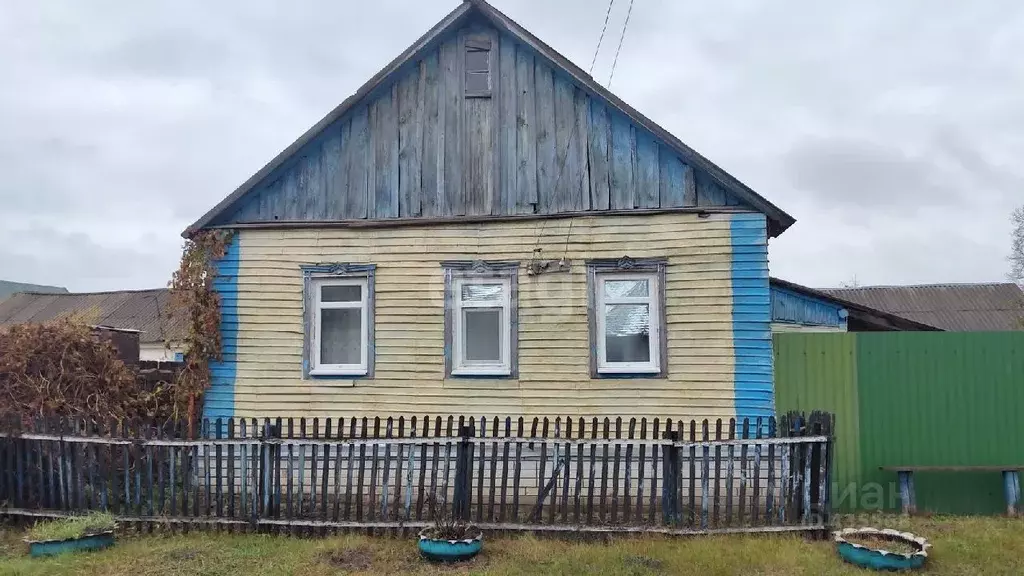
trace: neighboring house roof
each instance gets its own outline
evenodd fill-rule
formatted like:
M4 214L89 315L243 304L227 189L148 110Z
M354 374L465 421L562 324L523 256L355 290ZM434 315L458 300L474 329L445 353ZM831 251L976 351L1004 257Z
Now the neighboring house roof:
M170 293L168 289L87 293L46 294L33 292L19 293L0 303L0 327L16 324L45 322L69 318L91 325L100 325L125 330L136 330L140 332L140 344L159 343L166 341L182 341L186 334L186 323L183 317L170 315Z
M825 293L938 327L948 331L1003 331L1024 329L1024 291L1014 283L982 283L978 284L943 284L892 286L877 286L822 289Z
M653 187L653 198L649 198L651 186L642 185L644 198L629 199L628 206L624 202L614 203L606 209L608 190L603 190L602 205L597 207L593 211L617 209L623 210L664 208L669 205L674 210L736 210L742 208L755 210L767 215L769 235L776 236L794 223L795 219L686 145L673 135L621 100L597 82L587 73L502 13L483 0L466 0L394 60L382 69L354 93L254 175L184 231L183 236L188 236L202 228L214 226L231 226L241 224L268 226L280 226L304 224L326 225L332 223L362 219L377 222L383 219L406 219L419 217L419 204L414 201L411 213L405 208L398 210L399 192L388 188L401 186L397 182L410 182L407 186L416 187L420 181L418 173L411 178L390 176L383 182L377 182L375 190L373 184L373 174L369 175L370 188L367 201L371 207L374 200L387 203L388 208L383 215L362 213L367 211L359 199L355 215L349 214L343 205L350 205L354 201L330 198L340 184L326 183L327 178L320 175L330 170L339 173L343 170L339 165L353 162L363 165L362 159L342 161L335 153L329 158L325 151L321 157L315 147L321 146L336 151L342 146L340 133L344 132L338 125L342 119L353 110L357 111L373 98L379 98L392 87L431 51L437 50L443 40L471 22L482 22L495 28L500 35L506 35L519 46L523 46L530 55L531 62L535 54L539 65L550 66L556 70L559 77L568 77L572 84L591 100L591 111L573 112L574 116L589 117L598 108L598 113L624 117L623 122L632 123L633 128L628 128L625 135L635 128L635 141L618 146L609 144L610 137L594 137L602 141L591 145L590 154L600 151L607 153L608 149L613 148L616 161L654 149L651 162L634 159L631 166L613 178L615 184L633 179L635 170L639 180L659 173L659 147L663 157L669 157L670 162L661 168L664 172L666 168L671 172L672 186L663 185L662 196L668 194L673 202L661 203L658 199L659 192L657 182ZM543 215L568 215L592 210L589 201L580 206L561 197L548 202L534 200L534 209L523 212L520 206L513 206L510 210L512 216L528 218ZM500 120L505 116L494 111L492 125L494 146L499 146L497 141L511 139L514 147L515 132L501 131L497 124L506 125L510 122L523 123L521 115L517 120ZM397 169L402 158L408 159L411 154L418 154L414 136L411 152L405 149L410 145L403 144L400 152L395 153L398 159L392 158L390 149L383 152L389 167ZM452 214L436 214L431 216L449 217L456 219L485 215L506 216L496 207L490 207L490 211L483 210L477 215L472 209L461 212L457 210ZM281 188L287 188L293 192L303 187L318 187L315 192L307 192L304 197L281 200ZM345 142L351 139L361 146L367 130L363 122L358 129L353 125L350 139L348 131L344 131ZM258 213L259 218L252 218L250 211L245 209L253 204L250 192L263 197L256 200L256 204L270 204L269 209L251 208ZM503 75L501 81L513 82L518 75L518 61L511 61L516 67L516 73ZM291 166L299 163L305 166L312 163L312 167L292 171L300 174L284 174ZM707 197L712 199L701 204L700 188L710 190ZM420 76L418 84L430 88L434 84ZM719 206L716 199L722 195L734 199L731 203L723 200ZM554 194L546 184L539 194ZM414 192L404 189L400 193L403 199ZM529 78L533 78L532 66L523 72ZM509 198L502 197L495 200L499 203L509 204ZM547 131L549 138L555 127L543 126L543 130ZM583 155L583 164L587 163L586 150L575 152ZM377 152L381 155L382 146L391 146L377 142ZM380 122L391 122L389 111ZM365 187L365 182L359 173L360 190ZM400 123L409 122L407 114L403 114ZM397 98L409 98L399 89ZM649 135L658 141L654 144L647 142ZM558 150L561 161L565 163L565 154ZM278 179L283 181L280 186L273 187ZM589 120L572 122L586 125ZM399 129L396 125L394 132L397 140ZM411 85L410 89L414 95L416 87ZM571 104L573 96L570 91L568 97ZM461 71L461 64L453 69ZM617 191L611 190L613 198ZM532 122L541 122L536 117ZM678 187L678 202L675 193ZM549 83L546 90L552 90ZM340 134L332 136L333 131Z
M68 289L60 287L30 284L17 282L0 280L0 302L9 296L19 292L59 293L67 293Z
M773 289L783 289L825 301L832 302L844 308L848 314L847 318L848 330L853 331L936 331L944 328L923 321L887 311L865 304L825 291L813 289L802 285L776 278L770 278L770 284Z

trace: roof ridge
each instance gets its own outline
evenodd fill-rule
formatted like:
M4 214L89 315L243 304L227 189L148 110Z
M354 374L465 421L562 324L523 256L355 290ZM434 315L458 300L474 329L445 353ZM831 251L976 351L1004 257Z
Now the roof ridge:
M933 283L911 284L884 284L849 287L832 287L820 288L820 290L847 290L851 291L856 290L881 289L918 288L964 287L975 287L1018 286L1014 282L1004 281L999 282L994 281L990 282L955 282Z
M124 294L135 294L170 291L170 288L152 288L148 289L118 290L87 292L73 292L53 293L33 291L22 291L11 295L23 294L37 296L46 296L67 297L80 296L101 295Z

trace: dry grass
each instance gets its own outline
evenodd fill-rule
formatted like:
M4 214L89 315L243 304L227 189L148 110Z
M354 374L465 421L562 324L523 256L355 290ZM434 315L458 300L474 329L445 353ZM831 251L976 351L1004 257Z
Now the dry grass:
M122 538L114 549L41 560L28 559L20 542L21 532L7 531L0 540L0 575L108 575L113 576L190 575L439 574L486 574L503 575L564 574L639 575L679 574L772 576L866 574L841 563L829 541L811 541L795 536L732 536L677 539L653 538L624 538L605 543L578 543L525 537L487 540L481 557L459 566L435 566L419 560L413 540L375 539L352 535L320 540L307 540L257 535L197 534L185 536ZM924 535L935 545L926 573L957 575L990 574L1024 574L1024 521L998 518L953 517L908 520L888 517L857 520L858 525L869 524L898 528Z

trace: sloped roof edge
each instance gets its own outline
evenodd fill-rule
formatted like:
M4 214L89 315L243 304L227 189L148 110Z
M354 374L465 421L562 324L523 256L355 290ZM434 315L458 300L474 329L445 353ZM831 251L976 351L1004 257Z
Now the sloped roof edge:
M889 323L894 327L904 330L923 331L943 331L942 328L920 322L888 312L867 306L815 289L774 277L770 277L770 285L815 297L824 300L834 302L842 306L850 312L863 314L879 318Z
M498 28L508 33L567 72L588 90L608 101L614 108L662 140L695 167L703 170L725 188L769 218L768 233L774 238L796 222L794 218L682 142L669 132L620 99L593 79L590 75L507 16L483 0L464 0L462 3L323 118L236 189L183 231L182 236L187 238L210 223L327 128L371 93L404 65L412 60L448 29L456 27L473 13L480 14Z

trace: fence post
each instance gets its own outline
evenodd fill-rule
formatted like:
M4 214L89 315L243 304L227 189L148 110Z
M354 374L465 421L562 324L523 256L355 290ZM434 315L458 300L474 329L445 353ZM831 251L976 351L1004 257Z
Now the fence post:
M459 430L460 440L457 447L456 472L452 513L454 518L468 520L469 514L469 496L472 484L472 467L471 452L472 446L470 440L473 436L472 427L463 425Z
M680 519L679 500L679 491L681 472L679 449L675 444L679 439L679 432L675 430L666 430L662 437L666 441L662 448L663 475L662 496L663 522L667 525L677 525Z

